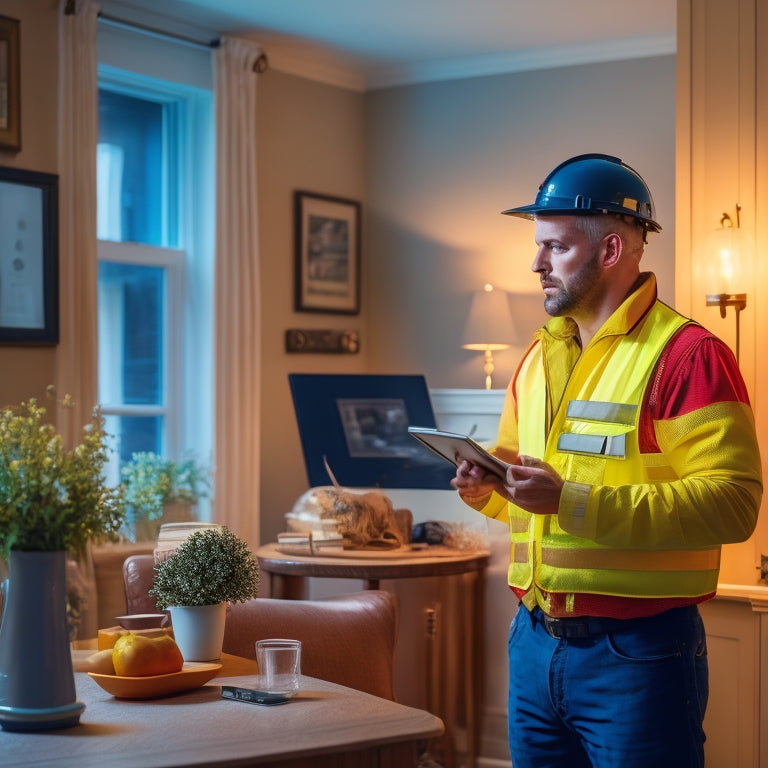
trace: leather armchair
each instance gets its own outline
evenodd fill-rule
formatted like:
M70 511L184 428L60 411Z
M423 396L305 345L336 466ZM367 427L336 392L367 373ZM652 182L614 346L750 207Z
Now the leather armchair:
M248 658L255 658L255 640L279 637L297 639L302 642L302 674L327 680L394 701L394 660L399 618L399 607L396 596L387 591L371 590L321 600L291 600L263 598L233 604L228 608L223 647L223 652ZM150 613L158 611L154 601L146 594L153 580L153 556L139 555L127 558L123 567L128 613Z
M154 579L154 554L140 554L127 557L123 563L123 578L127 611L129 615L160 612L155 599L148 594L148 590L152 587Z

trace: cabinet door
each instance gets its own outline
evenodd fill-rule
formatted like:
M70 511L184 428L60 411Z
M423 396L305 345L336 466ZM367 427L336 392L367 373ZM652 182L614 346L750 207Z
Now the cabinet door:
M762 650L760 668L760 699L759 722L759 762L760 768L768 768L768 609L764 609L760 614L760 646Z
M748 602L715 599L700 606L707 634L710 685L709 700L704 725L706 737L705 748L705 760L707 768L757 768L759 730L758 732L759 628L758 618Z

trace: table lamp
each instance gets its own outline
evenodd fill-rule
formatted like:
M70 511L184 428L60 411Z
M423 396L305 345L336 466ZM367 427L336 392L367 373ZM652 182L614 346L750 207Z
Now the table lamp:
M484 352L485 389L492 389L492 376L494 369L493 352L509 348L513 324L506 291L495 289L492 284L486 283L482 290L476 292L473 297L463 337L462 348Z

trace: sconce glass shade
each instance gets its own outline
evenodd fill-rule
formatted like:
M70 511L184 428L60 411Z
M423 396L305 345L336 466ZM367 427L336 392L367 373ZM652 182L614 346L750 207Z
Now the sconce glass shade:
M506 349L511 346L510 341L513 335L513 322L508 301L508 294L502 290L497 290L490 284L486 284L483 289L474 294L465 330L462 336L462 347L469 350L484 351L485 386L489 390L492 386L492 375L494 368L492 352Z
M720 228L711 233L706 239L704 271L707 306L718 306L721 318L725 318L728 306L734 309L736 326L735 353L738 362L740 355L740 313L747 307L747 293L752 280L752 269L754 248L750 235L738 226L734 226L728 215L723 213ZM737 223L740 207L737 205Z
M752 240L748 233L740 227L724 226L710 233L705 241L705 287L708 295L731 294L747 294L751 281L751 268L753 248Z

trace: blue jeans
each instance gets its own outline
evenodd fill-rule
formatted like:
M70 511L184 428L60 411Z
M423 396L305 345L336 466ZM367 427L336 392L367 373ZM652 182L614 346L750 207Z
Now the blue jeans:
M631 629L599 634L586 639L557 639L550 636L536 616L520 605L509 634L510 685L508 719L510 749L514 768L700 768L704 765L702 724L708 696L708 673L705 632L696 606L674 609L649 619L633 620Z

